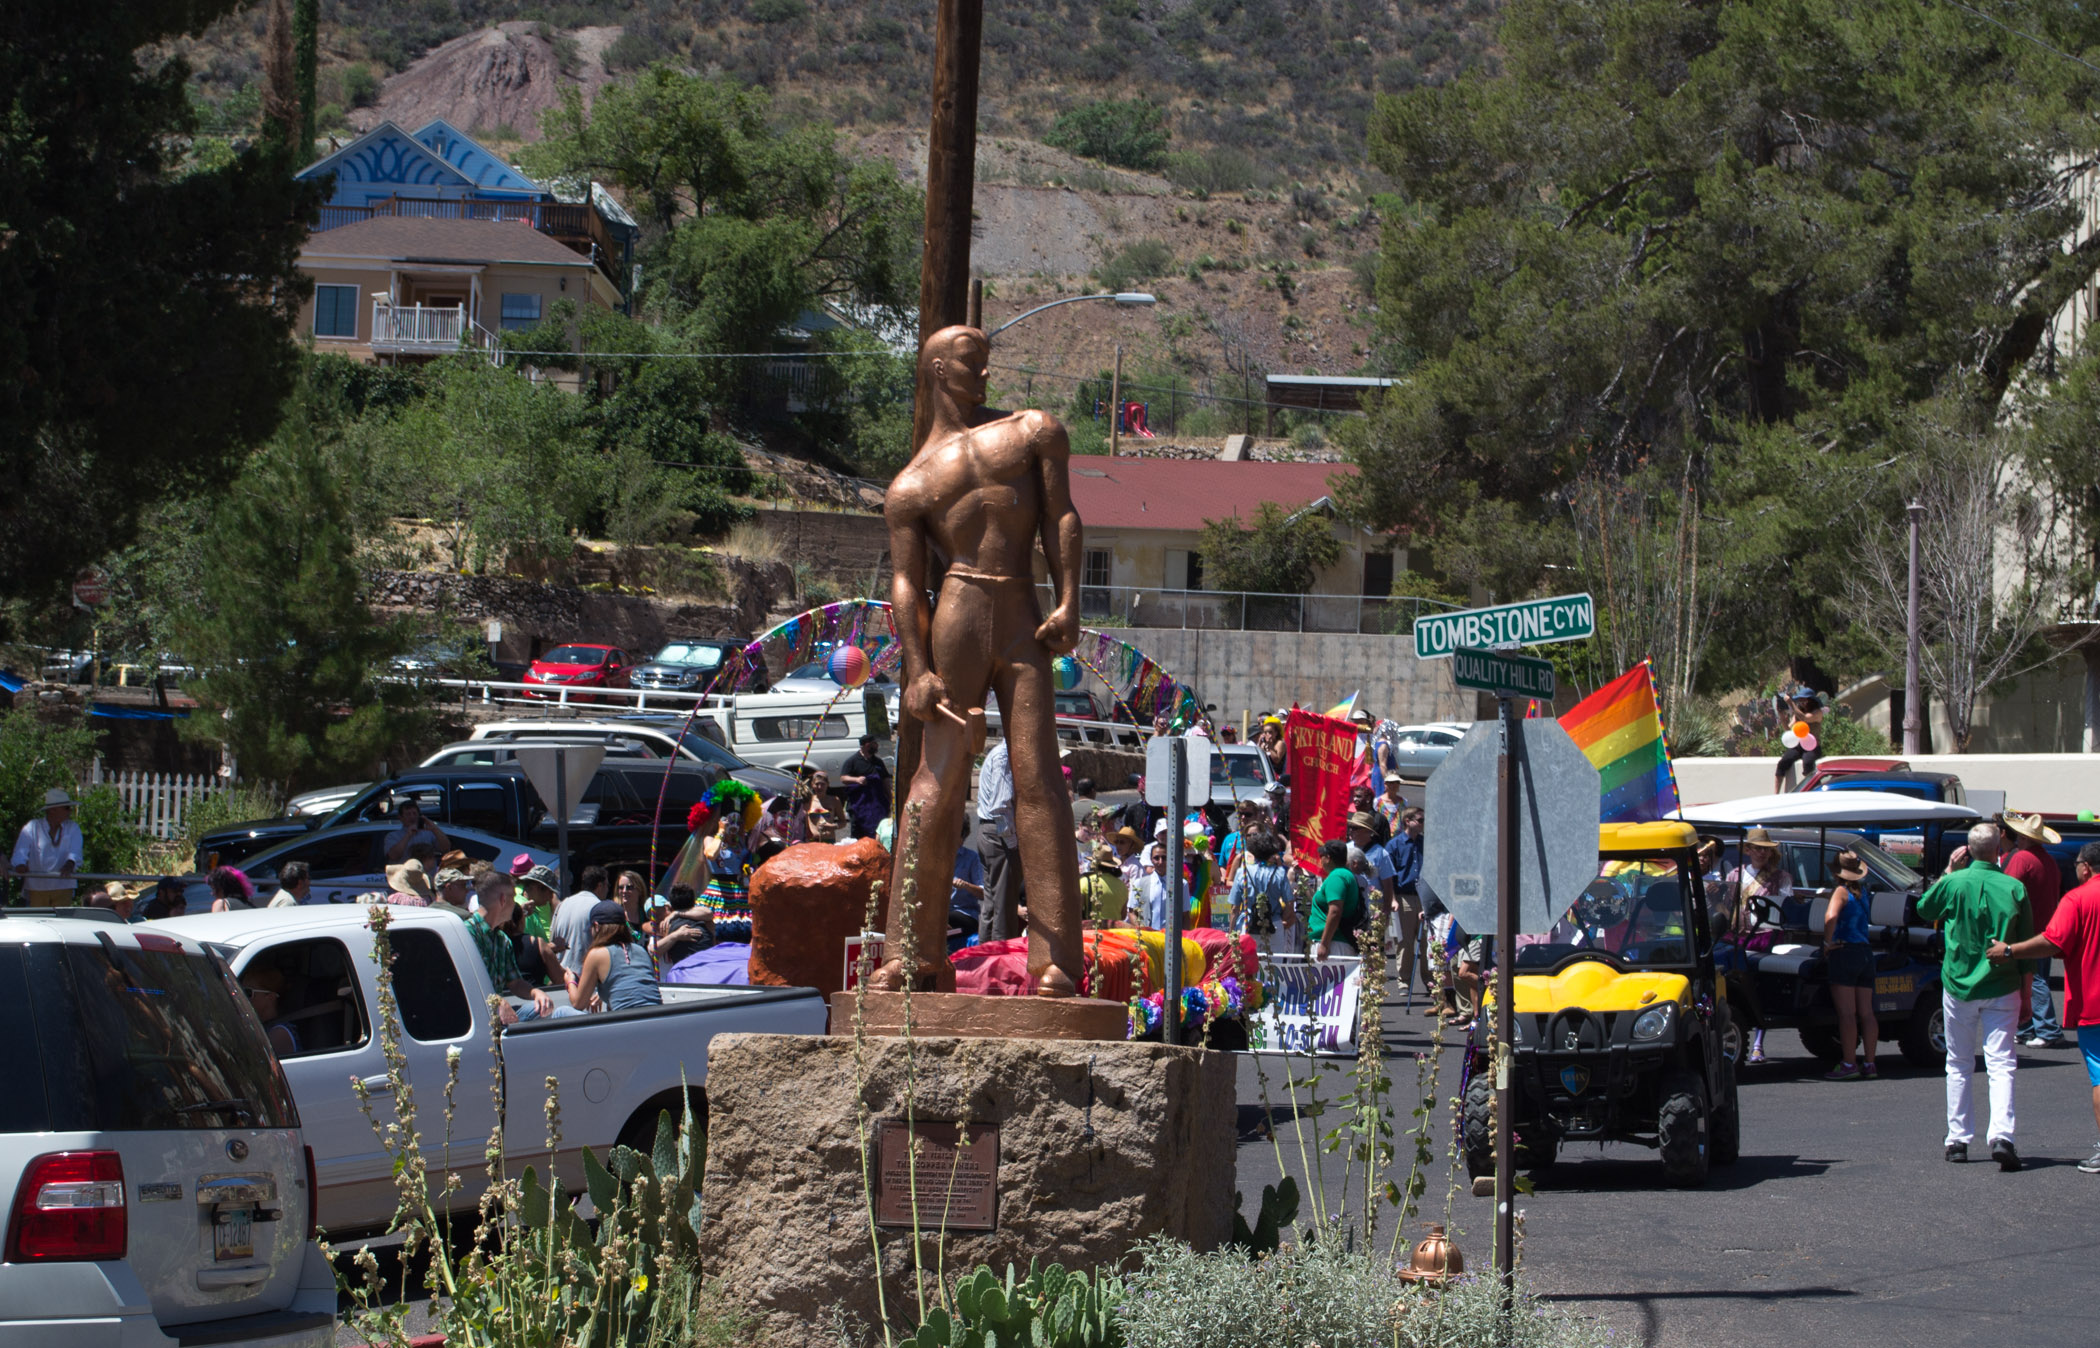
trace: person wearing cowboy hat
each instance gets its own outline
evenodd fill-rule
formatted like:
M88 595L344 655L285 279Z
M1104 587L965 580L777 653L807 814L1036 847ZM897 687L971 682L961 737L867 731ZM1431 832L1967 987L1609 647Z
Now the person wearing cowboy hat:
M1743 835L1740 862L1720 889L1722 912L1716 914L1717 926L1740 933L1749 933L1759 921L1776 919L1781 906L1792 899L1794 878L1779 846L1766 829L1756 826ZM1765 1062L1762 1028L1753 1028L1744 1062L1754 1064ZM1763 900L1762 907L1750 901Z
M2000 863L2006 874L2020 881L2025 889L2035 930L2043 930L2055 913L2061 894L2061 872L2057 862L2045 848L2062 843L2062 837L2036 814L2008 813L2001 816L2006 848ZM2030 1005L2016 1034L2023 1046L2031 1048L2063 1048L2065 1036L2049 986L2050 960L2044 957L2031 960Z
M63 788L53 787L45 793L41 818L30 819L21 829L10 860L15 876L21 877L24 905L31 907L59 907L72 905L76 886L73 876L83 860L84 842L80 828L71 816L76 803Z
M1824 951L1829 989L1837 1012L1842 1061L1824 1076L1827 1081L1875 1080L1878 1024L1874 1009L1875 963L1868 926L1870 899L1866 888L1867 868L1857 853L1847 848L1833 859L1838 882L1831 891L1824 921ZM1861 1057L1855 1060L1855 1043L1863 1049Z
M1126 919L1129 902L1129 890L1122 878L1122 865L1114 848L1104 845L1093 849L1085 873L1080 878L1080 894L1085 921L1090 927L1105 928L1122 924Z

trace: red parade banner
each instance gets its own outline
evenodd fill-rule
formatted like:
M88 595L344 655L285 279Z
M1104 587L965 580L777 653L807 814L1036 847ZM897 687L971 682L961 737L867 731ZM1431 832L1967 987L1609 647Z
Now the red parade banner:
M1345 837L1356 757L1356 727L1349 721L1292 708L1287 716L1285 734L1294 863L1316 876L1325 874L1320 852L1323 842Z

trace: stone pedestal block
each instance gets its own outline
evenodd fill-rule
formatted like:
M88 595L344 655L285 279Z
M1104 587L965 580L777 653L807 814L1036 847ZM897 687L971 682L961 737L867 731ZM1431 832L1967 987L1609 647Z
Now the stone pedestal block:
M1145 1043L978 1039L853 1039L849 1037L721 1035L710 1044L703 1242L704 1271L759 1320L765 1345L818 1345L832 1308L840 1307L871 1329L877 1324L876 1266L855 1101L864 1099L869 1117L867 1170L876 1174L875 1135L880 1121L905 1119L908 1069L915 1120L991 1124L998 1129L993 1231L948 1231L939 1250L933 1229L921 1228L927 1277L942 1259L951 1278L983 1262L999 1270L1031 1260L1087 1269L1122 1264L1138 1241L1160 1232L1209 1249L1229 1238L1235 1182L1236 1066L1226 1053ZM907 1333L917 1321L910 1230L878 1228L883 1286L893 1323Z
M845 941L862 930L873 883L887 877L890 855L873 839L862 839L846 844L808 844L787 848L755 870L750 881L752 924L749 978L753 985L813 987L829 995L843 986Z
M1081 997L993 996L922 992L911 995L915 1034L929 1039L936 1037L1121 1041L1129 1034L1129 1009L1126 1003ZM831 999L831 1033L849 1037L855 1033L856 1003L860 1007L862 1033L871 1036L895 1036L904 1033L905 994L855 991L834 992Z

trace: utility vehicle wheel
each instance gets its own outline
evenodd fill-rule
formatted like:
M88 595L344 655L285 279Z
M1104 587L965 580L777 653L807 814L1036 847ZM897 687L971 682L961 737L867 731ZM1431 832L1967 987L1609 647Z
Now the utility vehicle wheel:
M1492 1123L1495 1092L1492 1079L1486 1070L1475 1075L1468 1084L1463 1101L1462 1131L1468 1178L1493 1176L1495 1140Z
M1734 1165L1739 1158L1741 1123L1738 1087L1733 1064L1724 1066L1723 1097L1714 1110L1711 1133L1710 1158L1713 1165Z
M1709 1143L1709 1112L1705 1083L1695 1072L1679 1071L1669 1074L1662 1084L1662 1099L1658 1114L1659 1150L1670 1182L1677 1187L1696 1188L1706 1184L1710 1160Z
M1921 998L1900 1031L1899 1044L1904 1059L1911 1066L1919 1069L1944 1072L1946 1044L1943 1004L1935 996L1929 1004Z
M1826 1068L1840 1060L1843 1054L1835 1028L1818 1026L1800 1028L1797 1032L1803 1048L1822 1063Z
M1718 1031L1718 1044L1725 1059L1732 1068L1742 1063L1747 1047L1748 1030L1733 1008L1728 1008Z

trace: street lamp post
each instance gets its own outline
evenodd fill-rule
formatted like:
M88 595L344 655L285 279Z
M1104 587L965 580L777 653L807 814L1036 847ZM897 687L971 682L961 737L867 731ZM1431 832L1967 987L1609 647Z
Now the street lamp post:
M995 339L1001 333L1023 320L1053 307L1083 301L1111 301L1123 307L1142 307L1157 304L1156 296L1142 292L1120 292L1074 296L1052 301L1021 313L987 333L988 340Z
M1925 509L1921 503L1914 501L1907 506L1908 526L1908 586L1906 640L1905 704L1903 726L1903 751L1907 759L1921 754L1922 722L1919 683L1919 649L1920 531Z

